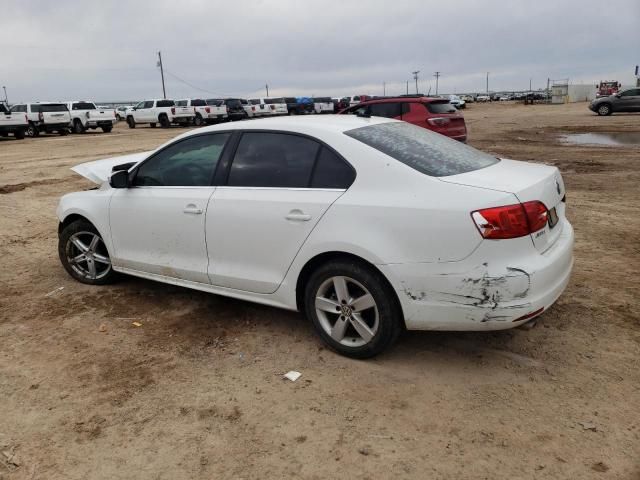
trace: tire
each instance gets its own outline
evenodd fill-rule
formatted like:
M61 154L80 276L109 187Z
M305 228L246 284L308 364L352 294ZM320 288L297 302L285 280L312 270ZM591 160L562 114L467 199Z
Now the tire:
M116 119L118 122L122 120L122 118L118 113L116 116Z
M612 114L612 109L611 105L607 103L602 103L604 104L599 105L597 109L597 112L599 116L607 116Z
M167 116L163 114L164 115L160 115L159 120L159 122L162 128L169 128L170 126L170 122Z
M38 128L31 121L28 125L26 132L27 136L34 138L39 136L40 133Z
M69 134L69 130L65 128L66 129L62 129L58 131L59 135L64 136L68 135Z
M321 338L330 348L347 357L362 359L373 357L388 348L397 338L402 329L402 314L396 298L395 293L381 274L367 265L347 260L335 260L321 266L312 273L305 287L304 294L304 307L306 315L311 321ZM318 303L317 298L323 299Z
M58 252L60 260L66 271L76 280L82 283L93 285L101 285L111 283L117 279L117 274L112 268L109 253L99 233L92 224L85 220L77 220L64 227L59 236Z
M24 139L25 137L25 131L23 130L16 130L14 133L14 137L19 140Z
M204 121L201 115L199 114L197 114L194 119L193 124L198 127L202 126L204 123Z
M130 129L134 129L136 128L136 124L135 121L132 116L128 116L127 119L127 123Z
M75 119L73 123L73 132L77 134L80 134L85 133L86 130L79 119Z
M112 131L113 127L111 126L103 126L101 128L104 133L110 133Z
M156 123L154 122L155 123L151 123L149 124L150 128L156 128Z

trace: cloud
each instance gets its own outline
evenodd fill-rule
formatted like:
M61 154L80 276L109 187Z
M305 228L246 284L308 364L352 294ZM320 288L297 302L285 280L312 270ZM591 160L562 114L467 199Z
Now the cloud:
M277 95L340 95L352 93L381 94L386 81L387 93L397 94L416 87L409 72L420 69L420 90L436 89L432 72L440 71L439 92L484 91L487 71L490 90L527 89L531 78L535 89L546 86L547 78L567 78L588 82L614 78L630 85L638 58L640 3L636 0L618 0L612 8L601 8L601 2L580 0L552 1L459 1L455 2L323 0L180 1L92 2L61 0L53 1L5 1L3 27L0 32L3 54L1 83L7 87L11 101L82 98L100 101L136 99L161 96L160 74L156 66L158 49L162 51L169 97L264 94L264 84L270 84L270 93Z

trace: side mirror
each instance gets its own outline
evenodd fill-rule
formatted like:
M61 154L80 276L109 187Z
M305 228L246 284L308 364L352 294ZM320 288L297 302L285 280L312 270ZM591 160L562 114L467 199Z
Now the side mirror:
M129 188L129 174L127 170L118 170L120 171L113 172L110 177L109 183L112 188Z

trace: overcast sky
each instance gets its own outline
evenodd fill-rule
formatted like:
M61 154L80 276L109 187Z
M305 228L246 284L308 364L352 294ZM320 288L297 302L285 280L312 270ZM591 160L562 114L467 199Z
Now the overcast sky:
M416 88L410 71L419 70L419 91L435 91L434 71L440 71L439 93L484 91L487 70L490 90L528 89L530 78L534 88L546 87L547 79L568 78L575 83L612 79L634 84L633 68L640 62L640 0L466 1L375 0L252 0L220 1L163 0L143 1L4 0L0 6L3 20L0 35L0 84L6 85L9 101L83 99L100 101L133 100L163 96L156 52L162 50L168 98L265 95L264 85L268 82L271 95L311 95L382 94L385 81L387 94L404 93L406 79L413 94Z

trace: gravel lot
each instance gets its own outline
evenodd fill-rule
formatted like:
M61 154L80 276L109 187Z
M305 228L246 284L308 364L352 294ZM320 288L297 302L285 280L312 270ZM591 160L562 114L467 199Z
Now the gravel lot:
M561 168L567 188L568 214L577 234L575 269L567 291L534 329L489 333L407 333L390 352L370 361L351 361L326 350L301 315L129 277L110 287L91 287L74 282L58 263L55 206L61 194L91 186L68 168L86 160L147 150L184 131L117 126L111 134L94 133L23 140L0 139L0 479L157 479L388 478L445 479L640 478L640 147L569 146L561 143L558 135L575 132L640 131L640 114L595 117L584 104L554 105L473 104L465 111L472 145L505 157L551 163ZM303 373L295 383L281 378L290 369Z

